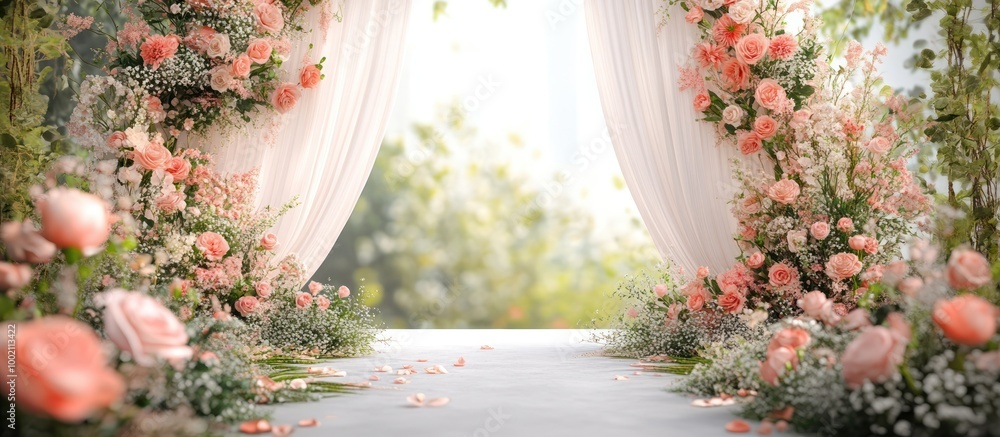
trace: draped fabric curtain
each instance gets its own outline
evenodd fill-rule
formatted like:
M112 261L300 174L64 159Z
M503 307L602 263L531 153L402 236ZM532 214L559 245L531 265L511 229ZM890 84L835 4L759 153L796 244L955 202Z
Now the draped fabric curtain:
M738 156L735 148L717 144L714 128L700 121L692 105L693 93L679 91L677 87L678 68L686 59L690 48L698 37L697 27L684 22L684 10L672 5L667 23L657 31L658 13L662 0L586 0L585 7L588 32L601 102L612 140L624 177L641 215L661 255L693 274L697 266L708 266L714 274L730 268L739 251L732 237L737 227L729 205L735 186L731 179L730 161Z
M288 60L284 63L288 81L297 82L299 69L308 61L314 63L325 57L322 70L325 77L317 88L304 91L298 105L280 121L276 129L262 127L233 136L208 138L203 147L215 154L217 167L224 172L246 171L256 167L260 170L258 206L279 207L296 196L300 204L281 218L272 231L279 240L278 259L294 253L303 264L308 276L312 275L330 251L347 221L369 176L386 129L401 71L404 40L410 5L408 0L348 0L342 4L342 22L333 21L325 31L320 29L320 10L310 11L306 29L314 29L294 45ZM264 137L270 133L274 133L273 144Z

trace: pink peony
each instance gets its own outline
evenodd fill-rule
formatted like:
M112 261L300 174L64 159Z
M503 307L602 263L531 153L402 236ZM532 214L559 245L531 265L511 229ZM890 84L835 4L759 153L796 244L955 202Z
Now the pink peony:
M764 57L767 52L769 43L767 37L759 33L753 33L741 38L736 44L734 48L736 58L742 62L749 65L754 65Z
M839 281L848 279L861 272L863 266L857 255L850 253L839 253L830 257L826 264L826 273L831 279Z
M737 144L740 150L743 155L750 155L758 152L762 150L763 146L761 139L754 131L742 131L737 134Z
M991 281L992 277L991 269L988 261L983 255L973 250L967 249L958 249L953 251L949 259L947 267L947 275L950 285L954 288L960 290L974 290L987 284Z
M29 284L32 278L32 271L30 267L26 265L14 264L4 262L0 262L0 290L4 290L19 289L24 287Z
M796 275L794 270L783 262L781 263L776 263L769 268L768 274L769 284L773 287L780 287L788 285L793 281Z
M316 301L317 307L321 310L325 310L330 306L331 302L329 299L324 296L317 296Z
M217 233L208 231L203 233L198 236L195 242L195 246L203 253L204 257L210 261L220 261L228 253L230 246L223 236Z
M13 261L37 264L47 263L51 261L56 252L56 246L41 235L30 221L26 220L22 222L8 222L0 226L0 237L6 247L7 256Z
M283 114L288 112L295 107L300 96L300 92L297 86L291 83L283 83L275 89L271 96L271 103L278 112Z
M145 147L132 151L131 158L139 165L148 170L153 170L164 169L167 163L172 157L170 151L160 143L156 142L152 142Z
M750 71L748 66L733 58L731 58L723 62L721 70L723 82L729 91L738 91L749 87Z
M748 267L755 269L760 267L764 265L765 260L765 256L760 252L755 252L748 258L746 263Z
M769 187L767 191L767 196L776 202L787 205L795 202L800 193L800 186L793 180L787 179L783 179L776 182Z
M61 422L74 423L87 419L96 411L106 408L120 401L125 393L125 383L120 375L107 365L108 359L97 335L88 325L65 316L57 315L18 324L16 346L13 352L16 356L16 384L24 389L17 391L16 403L19 408L54 418Z
M191 165L189 161L180 157L173 157L166 161L164 168L165 172L171 175L176 183L185 180L190 175Z
M729 291L718 297L717 302L720 307L726 312L730 314L737 314L742 312L746 301L746 299L744 295L736 291Z
M252 61L246 54L242 54L235 58L231 64L230 73L235 77L242 78L248 78L251 70Z
M256 294L259 298L264 299L268 298L272 294L273 288L268 282L260 281L255 284L255 290Z
M140 47L140 55L143 60L145 65L150 65L153 70L157 70L161 63L175 55L179 47L180 39L175 35L164 36L160 35L152 35L143 42Z
M350 296L350 290L345 286L340 286L338 289L338 297L342 299L345 299Z
M830 227L828 223L822 221L813 223L810 227L810 232L812 236L818 240L823 240L829 236L830 231Z
M762 139L769 139L773 137L777 130L777 122L770 116L765 115L760 117L759 117L754 121L753 130L756 135Z
M308 289L310 293L314 296L318 295L323 289L324 288L323 284L319 283L315 281L311 281L308 285Z
M267 233L261 238L260 243L263 249L270 251L275 249L278 245L277 237L272 233Z
M264 39L256 39L251 41L247 49L246 53L251 61L257 64L264 64L269 61L273 49L268 41Z
M313 295L309 293L302 292L298 292L295 299L296 305L298 308L302 309L306 308L311 305L313 299Z
M990 340L995 334L997 330L997 308L981 297L969 294L963 294L948 300L940 300L935 303L932 316L934 322L943 332L946 337L956 343L971 346L980 346Z
M242 296L234 303L234 307L241 315L245 317L254 312L256 309L259 303L257 298L253 296Z
M846 217L839 219L836 226L838 230L844 233L850 233L854 231L854 227L853 220L850 218Z
M256 19L257 26L264 31L276 35L280 33L284 26L284 19L281 10L275 5L268 2L258 2L253 11Z
M754 98L758 104L767 109L778 112L782 111L787 103L787 98L784 88L773 79L767 78L761 80L758 84L754 94Z
M310 64L302 68L299 77L301 86L306 89L311 89L317 87L322 77L320 70L316 65Z
M867 237L863 235L857 235L851 236L848 240L848 245L852 250L863 251L867 241Z
M128 143L126 134L121 131L116 131L107 139L107 144L110 148L117 149L125 147Z
M657 298L661 298L665 296L668 292L668 288L666 284L659 284L654 287L654 294L655 294Z
M695 97L693 101L693 105L695 110L701 112L707 111L711 105L711 99L708 93L698 93Z
M882 137L875 137L868 141L868 142L864 148L874 155L882 155L886 153L890 150L892 145L886 138Z
M685 22L692 24L697 24L703 20L704 14L702 8L697 6L694 6L689 10L685 16Z
M108 211L109 207L104 200L94 195L70 188L59 187L49 191L43 196L36 200L36 207L41 219L41 235L60 248L76 248L88 256L96 253L109 237L112 218Z
M798 44L795 38L792 35L785 34L776 36L769 42L768 53L772 59L783 60L792 56L798 49Z
M96 298L98 303L104 307L103 315L106 337L124 352L128 352L136 363L142 366L153 366L157 358L173 361L190 359L193 350L187 346L188 338L185 327L172 312L155 299L142 293L125 291L121 289L114 289L100 294Z
M898 344L900 340L891 330L881 326L865 328L846 348L841 358L843 377L848 386L853 389L861 387L865 381L882 382L893 376L897 371L898 365L902 363L902 355L898 353L900 349Z

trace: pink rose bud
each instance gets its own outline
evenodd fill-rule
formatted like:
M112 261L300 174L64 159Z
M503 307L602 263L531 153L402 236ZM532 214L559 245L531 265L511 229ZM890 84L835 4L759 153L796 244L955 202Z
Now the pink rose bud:
M818 240L823 240L829 236L830 230L830 225L826 222L823 221L814 223L810 227L810 232L813 237Z
M322 284L315 281L311 281L308 286L308 289L310 293L314 296L319 294L323 289L324 288Z
M267 233L261 238L260 243L263 248L268 251L273 250L277 247L278 243L277 238L273 233Z
M331 302L329 299L324 296L320 296L316 298L316 302L317 306L320 310L325 310L330 306Z
M350 290L345 286L340 286L338 289L338 294L339 298L344 299L350 296Z
M654 294L658 297L656 298L661 298L665 296L668 292L668 289L666 284L659 284L654 287Z
M298 308L302 309L306 308L311 305L313 299L313 295L309 293L302 292L298 292L295 299L296 305Z
M258 305L258 299L253 296L243 296L235 302L234 307L241 315L245 317L254 312Z
M838 230L844 233L850 233L854 231L854 227L853 220L849 218L845 217L838 220L837 225Z
M849 238L848 243L851 249L855 250L860 251L864 250L867 240L867 237L862 235L857 235Z
M704 266L699 266L696 273L698 279L703 279L709 276L709 271L708 267Z
M765 256L760 252L754 252L747 260L747 266L753 269L759 268L764 265L765 260Z

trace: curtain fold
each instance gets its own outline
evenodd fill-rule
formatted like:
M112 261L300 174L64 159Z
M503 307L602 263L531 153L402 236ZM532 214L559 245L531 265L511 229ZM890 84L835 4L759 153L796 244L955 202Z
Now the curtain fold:
M683 21L684 11L678 6L671 6L669 20L657 31L659 0L586 0L585 7L588 33L603 112L624 177L641 215L661 255L693 274L697 266L708 266L714 275L732 266L739 250L732 237L736 230L736 221L728 205L736 188L731 176L730 162L739 157L735 148L717 144L714 127L700 121L692 105L693 93L678 91L678 68L687 58L689 49L698 37L697 28Z
M320 11L310 11L306 29L314 29L294 44L289 59L285 61L285 80L298 83L298 72L306 61L314 63L325 57L322 71L325 77L317 88L304 91L296 107L280 120L277 128L260 127L226 137L208 137L204 148L215 154L217 167L224 172L246 171L256 167L260 170L258 205L277 208L296 197L300 204L280 219L272 231L278 238L277 259L295 253L303 265L307 276L311 276L329 253L352 212L371 171L387 125L400 77L410 0L348 0L342 4L342 22L332 22L326 31L320 29ZM275 136L273 144L264 137L272 132Z

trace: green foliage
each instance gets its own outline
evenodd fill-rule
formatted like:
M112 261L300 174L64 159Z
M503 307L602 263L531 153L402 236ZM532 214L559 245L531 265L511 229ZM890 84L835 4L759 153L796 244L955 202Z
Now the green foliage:
M823 32L835 41L839 42L845 37L859 40L869 35L877 23L883 30L883 39L887 42L896 42L907 37L912 28L917 27L918 23L911 21L906 11L915 3L920 1L904 0L833 0L821 2L818 15L823 24ZM839 50L840 44L832 50Z
M627 231L597 230L592 213L573 204L567 185L557 194L534 187L516 164L490 158L493 149L516 147L518 140L510 137L505 144L493 144L475 136L459 115L445 121L413 126L419 145L402 140L385 140L359 202L336 245L316 277L348 282L352 289L363 283L372 293L368 304L378 305L388 325L398 327L572 327L608 303L601 291L613 289L621 277L644 263L658 258L648 238L643 238L635 218ZM452 148L462 146L461 155Z

